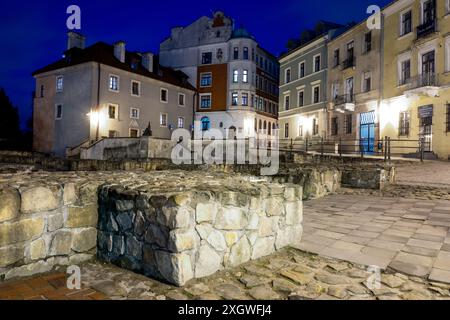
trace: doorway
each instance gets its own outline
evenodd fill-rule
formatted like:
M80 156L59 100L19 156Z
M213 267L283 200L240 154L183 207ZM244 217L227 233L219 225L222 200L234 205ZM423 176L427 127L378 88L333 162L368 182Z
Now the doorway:
M374 153L375 149L375 111L369 112L360 114L360 151L367 153Z

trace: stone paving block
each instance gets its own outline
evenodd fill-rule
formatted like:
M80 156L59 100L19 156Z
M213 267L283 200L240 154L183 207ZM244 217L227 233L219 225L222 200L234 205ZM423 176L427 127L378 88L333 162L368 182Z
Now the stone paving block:
M358 253L349 257L348 261L358 264L359 264L367 266L378 266L380 269L385 270L389 264L391 260L389 258L377 257L375 256L362 253Z
M436 242L423 240L415 239L410 239L407 243L407 245L419 247L428 248L426 249L440 250L442 243L440 242Z
M446 236L447 234L448 228L444 227L434 226L428 225L424 225L416 231L416 233L423 234L425 234L437 236Z
M395 255L396 257L397 251L390 250L381 248L372 247L368 246L369 247L364 247L361 251L361 253L372 256L377 257L391 259L393 259Z
M320 236L336 240L341 238L346 235L340 233L325 231L327 230L318 230L320 231L316 231L314 235Z
M365 245L369 243L369 242L373 240L370 238L361 237L350 235L348 235L344 237L340 239L340 240L357 244L361 245Z
M303 241L296 247L299 249L303 251L313 253L317 253L321 251L325 246L323 245L319 245L319 244L307 241Z
M415 231L405 231L397 230L392 228L387 230L382 233L384 235L389 235L402 237L406 238L410 238L414 232Z
M444 242L444 240L445 238L441 236L430 235L421 233L414 233L411 238L416 239L429 241L438 242Z
M376 238L380 236L380 233L375 232L365 231L356 230L352 232L352 235L355 236L370 238Z
M368 241L368 246L373 247L384 249L399 251L405 246L403 243L389 241L378 239L372 239L369 243Z
M450 271L450 252L440 251L434 263L433 268L435 268Z
M412 263L408 263L400 261L392 261L389 265L388 267L393 269L399 272L405 273L405 274L419 277L423 277L428 275L431 269L431 267L427 267L420 265L419 265Z
M409 245L405 245L402 251L408 253L425 256L432 257L436 257L440 251L431 249L426 248L413 246Z
M357 252L361 252L361 251L364 247L364 246L349 242L341 241L336 241L335 243L330 246L330 248L340 249L348 251L350 253Z
M396 261L407 263L424 266L425 267L430 267L433 265L434 259L430 257L428 257L407 253L403 252L399 252L394 259Z
M376 239L391 242L395 242L405 244L409 241L409 238L407 237L396 236L394 235L382 234Z
M313 234L305 234L302 236L302 240L305 241L311 242L319 245L326 246L330 245L336 241L335 239L329 238L324 237Z
M322 256L329 257L342 260L347 260L355 253L349 251L345 249L340 249L329 247L324 247L323 249L318 252L318 254Z
M437 281L446 283L450 283L450 271L446 270L436 269L438 268L433 268L431 271L429 278L429 280L433 281Z

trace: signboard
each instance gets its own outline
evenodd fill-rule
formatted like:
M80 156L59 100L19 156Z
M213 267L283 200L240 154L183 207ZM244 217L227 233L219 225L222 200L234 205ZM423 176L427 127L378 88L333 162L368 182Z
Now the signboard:
M428 105L426 106L422 106L418 108L419 118L433 117L433 105Z

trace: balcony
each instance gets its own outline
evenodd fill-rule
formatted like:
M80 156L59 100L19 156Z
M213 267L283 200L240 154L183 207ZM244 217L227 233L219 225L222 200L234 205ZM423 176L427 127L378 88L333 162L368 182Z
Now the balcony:
M356 61L355 57L349 57L349 58L343 61L342 64L342 69L344 70L350 68L352 68L356 66Z
M434 97L438 96L439 92L439 75L435 73L425 73L409 79L405 81L408 88L404 93L408 96L425 96Z
M437 31L437 20L435 19L433 19L417 27L417 39L423 38Z
M332 104L333 108L331 108L335 111L341 112L343 113L347 111L352 112L355 110L355 95L353 94L344 94L346 95L336 96L333 100Z

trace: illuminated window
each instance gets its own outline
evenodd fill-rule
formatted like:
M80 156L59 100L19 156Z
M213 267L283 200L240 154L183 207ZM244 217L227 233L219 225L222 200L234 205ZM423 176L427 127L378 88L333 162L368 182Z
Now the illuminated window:
M242 79L243 83L248 83L248 70L243 70L243 74Z
M212 73L201 73L201 77L200 84L201 87L210 87L212 84Z
M184 118L182 117L178 117L178 128L184 128Z
M238 94L237 92L233 92L232 95L232 106L237 106L238 104Z
M401 112L399 116L399 136L409 136L410 130L410 113L408 112Z
M212 102L211 101L211 94L202 94L200 97L200 109L210 109L211 107Z
M248 106L248 94L246 93L242 93L242 106Z
M139 109L135 108L131 108L130 111L130 118L133 119L139 119Z
M117 119L117 106L113 105L109 105L108 108L108 113L109 119Z
M234 70L233 73L233 83L238 83L239 73L239 71L238 70Z
M109 82L109 89L112 91L119 91L119 77L114 75L110 75Z
M160 113L160 126L163 127L167 127L168 123L168 115L165 113Z
M63 90L63 84L64 80L63 76L58 76L56 80L56 88L57 92L62 92Z

